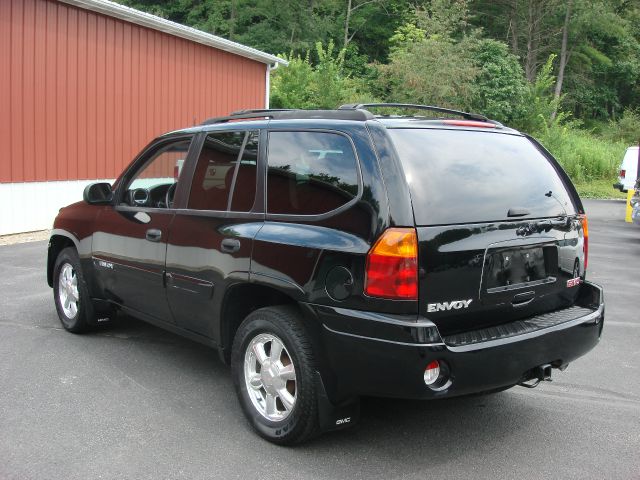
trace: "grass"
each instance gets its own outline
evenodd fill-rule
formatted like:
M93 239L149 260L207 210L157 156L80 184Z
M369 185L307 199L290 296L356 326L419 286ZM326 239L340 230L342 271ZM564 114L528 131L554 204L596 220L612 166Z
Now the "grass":
M627 194L619 191L611 186L615 183L615 179L597 179L597 180L578 182L574 183L577 190L581 198L610 199L626 199Z
M558 160L575 183L590 183L596 180L604 180L608 181L616 176L617 171L628 145L620 141L612 141L596 136L590 132L566 126L557 126L548 130L541 136L540 140Z
M588 131L569 126L556 126L548 129L540 135L539 139L561 164L574 183L581 197L586 198L599 198L623 199L627 196L611 186L617 181L617 172L627 147L626 143L601 137Z

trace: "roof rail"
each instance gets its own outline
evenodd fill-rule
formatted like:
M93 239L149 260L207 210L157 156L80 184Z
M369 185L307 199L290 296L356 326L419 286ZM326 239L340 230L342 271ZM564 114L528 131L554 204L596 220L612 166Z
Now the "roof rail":
M470 113L441 107L415 104L393 103L366 103L364 104L346 104L339 107L340 110L366 110L373 107L375 108L379 107L384 108L400 108L424 110L453 115L456 115L468 120L473 120L490 122L490 120L485 116L478 114Z
M201 125L209 125L229 122L235 120L251 119L266 118L273 118L274 113L270 112L270 110L242 110L234 112L227 116L216 117L210 118L201 123Z
M374 119L374 115L365 110L359 109L325 110L284 109L283 109L253 109L249 110L241 110L233 112L229 116L216 117L205 120L201 125L208 125L240 120L261 118L276 119L326 119L347 120L364 121Z

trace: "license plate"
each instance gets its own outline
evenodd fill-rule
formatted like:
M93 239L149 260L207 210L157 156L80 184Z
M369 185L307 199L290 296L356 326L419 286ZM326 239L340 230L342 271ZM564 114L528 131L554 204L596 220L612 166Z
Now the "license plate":
M485 284L488 290L501 287L508 287L514 285L540 281L547 278L545 263L544 249L541 247L520 248L499 250L489 254L485 266L486 283Z

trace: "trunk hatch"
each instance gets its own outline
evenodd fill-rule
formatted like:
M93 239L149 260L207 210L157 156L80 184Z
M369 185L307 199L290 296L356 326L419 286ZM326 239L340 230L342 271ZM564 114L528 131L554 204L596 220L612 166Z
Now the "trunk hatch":
M571 197L553 165L531 141L521 135L453 129L389 129L410 187L419 245L419 312L437 324L443 336L505 323L572 305L579 291L573 280L584 273L583 234L581 224Z

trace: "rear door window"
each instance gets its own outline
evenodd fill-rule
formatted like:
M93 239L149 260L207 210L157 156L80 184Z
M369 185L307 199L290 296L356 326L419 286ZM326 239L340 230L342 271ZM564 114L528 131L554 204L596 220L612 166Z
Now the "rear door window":
M437 129L389 129L389 133L395 145L409 185L417 225L438 225L462 223L474 223L522 218L550 217L576 213L572 201L555 169L539 150L524 136L484 132ZM510 210L529 213L518 217L508 217Z
M238 131L236 132L217 132L208 134L197 161L188 203L188 208L202 210L225 211L229 210L243 212L250 211L255 201L258 141L258 131Z
M295 132L273 131L269 133L268 154L267 197L267 212L273 214L312 215L327 213L348 203L358 195L358 173L357 162L351 142L347 137L340 134L324 132Z

